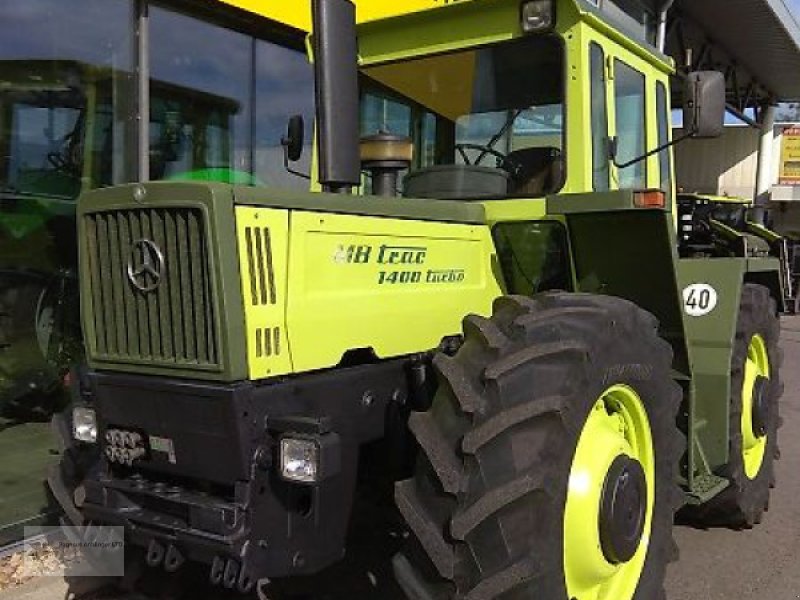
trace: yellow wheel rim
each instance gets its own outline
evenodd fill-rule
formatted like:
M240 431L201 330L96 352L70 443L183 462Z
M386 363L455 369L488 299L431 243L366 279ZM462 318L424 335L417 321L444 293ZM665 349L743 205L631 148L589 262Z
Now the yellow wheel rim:
M604 392L592 408L580 436L570 473L564 523L564 571L568 597L577 600L631 600L636 590L644 565L650 540L655 494L655 458L652 434L646 409L636 391L625 385L615 385ZM646 502L641 502L639 507L644 509L644 519L640 537L634 544L631 557L624 561L609 561L601 532L602 508L606 492L606 480L620 459L624 461L635 461L643 474L646 492Z
M760 471L763 463L768 439L768 435L757 435L754 428L753 408L757 382L759 377L770 379L770 369L769 358L765 341L761 335L757 334L752 337L748 347L747 356L745 361L742 394L741 426L742 444L742 454L745 472L747 477L752 480L756 478Z

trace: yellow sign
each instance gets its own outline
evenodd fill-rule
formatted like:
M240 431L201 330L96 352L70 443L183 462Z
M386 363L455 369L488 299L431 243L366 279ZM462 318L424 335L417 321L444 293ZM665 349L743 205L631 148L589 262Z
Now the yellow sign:
M791 127L783 131L781 162L779 180L780 185L800 185L800 127Z
M284 0L221 0L226 3L273 20L283 23L304 31L310 31L311 27L310 1ZM433 8L449 3L449 0L398 0L393 2L386 0L355 0L358 21L361 22Z

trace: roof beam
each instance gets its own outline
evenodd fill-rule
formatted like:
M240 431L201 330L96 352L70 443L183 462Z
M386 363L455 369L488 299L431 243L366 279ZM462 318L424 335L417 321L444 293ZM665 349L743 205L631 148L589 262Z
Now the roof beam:
M678 76L684 78L690 71L701 70L715 70L725 74L728 110L734 115L749 124L756 127L760 126L757 116L762 114L761 106L775 103L775 95L762 84L757 77L746 69L696 23L682 11L676 9L670 18L666 43L667 51L676 59ZM756 120L746 115L749 109L757 115Z

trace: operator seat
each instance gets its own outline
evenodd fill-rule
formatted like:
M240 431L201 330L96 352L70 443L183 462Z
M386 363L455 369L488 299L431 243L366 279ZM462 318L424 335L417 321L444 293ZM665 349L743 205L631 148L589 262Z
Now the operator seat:
M557 190L564 179L565 171L563 156L559 149L552 147L532 147L512 151L507 156L508 163L516 166L515 171L512 175L509 194L513 195L540 196Z

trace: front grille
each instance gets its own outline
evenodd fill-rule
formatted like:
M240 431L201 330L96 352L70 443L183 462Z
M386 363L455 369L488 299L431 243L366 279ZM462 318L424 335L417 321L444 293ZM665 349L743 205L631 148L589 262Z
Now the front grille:
M89 273L92 311L86 317L93 323L95 359L116 362L139 362L157 365L210 368L219 367L218 333L215 324L216 305L212 283L205 224L202 211L194 208L142 208L94 213L85 216L85 258ZM150 253L150 269L143 269L146 253Z

